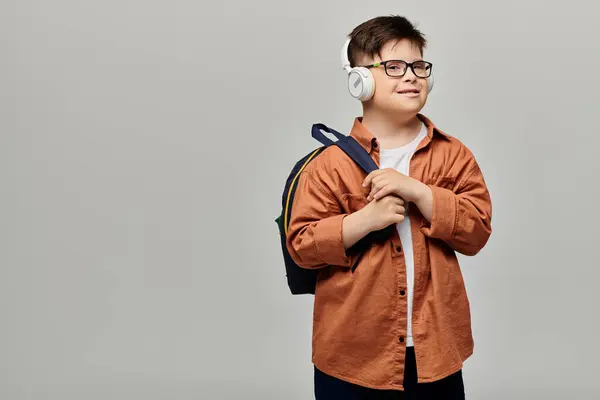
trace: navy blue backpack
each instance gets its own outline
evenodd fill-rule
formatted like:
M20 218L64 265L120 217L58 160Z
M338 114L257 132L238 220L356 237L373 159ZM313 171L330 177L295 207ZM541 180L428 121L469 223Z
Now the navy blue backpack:
M337 146L347 154L364 172L365 176L379 167L368 153L354 138L342 134L320 123L312 125L312 137L323 144L305 156L296 163L288 177L283 193L281 214L275 220L279 229L282 249L286 271L287 281L290 290L293 295L304 294L314 294L317 280L318 269L309 269L298 266L291 257L287 248L286 241L291 215L291 211L299 176L305 167L319 155L326 148L333 145ZM390 226L380 231L371 233L353 246L353 251L364 251L364 247L374 240L380 240L387 237L390 233ZM333 134L338 140L333 141L324 135L322 131ZM360 259L360 255L350 270L354 271Z

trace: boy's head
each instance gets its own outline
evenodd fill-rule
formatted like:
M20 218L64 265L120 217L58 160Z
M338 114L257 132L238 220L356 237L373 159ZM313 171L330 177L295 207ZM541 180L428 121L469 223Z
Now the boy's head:
M350 64L344 66L347 71L355 67L365 67L352 72L349 77L348 87L351 93L362 101L365 109L373 108L390 113L416 114L424 107L432 82L430 81L432 65L423 59L423 52L427 44L425 37L412 23L402 16L380 16L367 21L356 27L350 34L341 56ZM362 97L356 95L362 91Z

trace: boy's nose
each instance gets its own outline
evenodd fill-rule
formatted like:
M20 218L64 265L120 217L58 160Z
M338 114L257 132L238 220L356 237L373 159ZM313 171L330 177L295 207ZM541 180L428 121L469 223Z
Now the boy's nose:
M413 72L411 68L407 68L407 70L404 76L402 77L403 81L408 82L412 82L416 81L417 77Z

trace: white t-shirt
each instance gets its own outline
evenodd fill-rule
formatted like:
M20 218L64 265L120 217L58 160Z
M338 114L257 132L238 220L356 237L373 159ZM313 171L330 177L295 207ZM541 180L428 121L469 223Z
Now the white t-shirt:
M413 346L412 329L412 312L413 298L414 276L414 262L412 238L410 222L409 218L405 218L401 223L397 224L397 228L404 252L406 268L408 311L407 318L408 322L407 329L407 338L406 342L407 346ZM392 168L407 176L409 175L409 168L410 160L419 144L427 136L427 128L423 123L419 134L409 143L401 147L389 149L381 149L380 154L380 169ZM408 209L408 204L404 206Z

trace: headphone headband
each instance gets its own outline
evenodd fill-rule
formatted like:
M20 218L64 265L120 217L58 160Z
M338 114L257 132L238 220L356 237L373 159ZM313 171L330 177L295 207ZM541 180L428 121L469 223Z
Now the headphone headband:
M350 72L351 68L348 53L349 46L351 39L352 38L348 37L342 49L341 58L342 64L342 68L348 72Z

